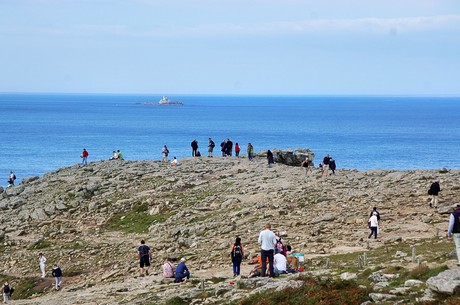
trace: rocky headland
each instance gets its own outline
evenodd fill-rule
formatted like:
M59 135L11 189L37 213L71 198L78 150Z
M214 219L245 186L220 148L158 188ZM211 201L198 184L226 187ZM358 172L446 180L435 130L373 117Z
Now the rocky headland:
M307 178L299 165L307 154L313 160L314 154L308 150L292 152L273 150L276 160L275 167L269 168L262 152L251 162L246 158L201 157L181 160L177 168L158 161L100 161L63 168L43 176L26 178L18 185L0 190L1 276L17 287L13 304L162 304L175 297L194 304L222 304L237 301L251 294L267 289L280 289L299 286L298 274L274 279L233 279L229 255L230 247L236 236L241 236L248 257L258 251L257 236L266 223L271 223L274 230L280 232L296 253L302 253L306 256L305 273L330 277L339 280L359 280L360 285L369 289L369 304L402 301L413 303L420 301L435 301L454 294L460 282L448 289L433 277L426 281L392 284L392 278L401 276L399 267L409 270L423 265L433 269L443 265L451 273L448 282L460 276L453 243L445 238L449 214L453 205L459 202L460 170L439 169L433 170L367 170L339 169L335 174L324 178L316 167ZM184 285L162 280L161 267L166 256L177 258L185 257L193 279ZM136 252L141 238L153 249L153 263L150 276L140 277ZM367 221L373 206L377 206L383 220L378 240L368 240ZM441 184L440 206L436 209L429 207L427 189L436 178ZM54 292L51 270L52 263L59 263L64 273L64 288ZM42 251L48 260L46 280L39 279L38 255ZM252 267L243 262L243 275ZM394 266L396 271L388 273L388 266Z

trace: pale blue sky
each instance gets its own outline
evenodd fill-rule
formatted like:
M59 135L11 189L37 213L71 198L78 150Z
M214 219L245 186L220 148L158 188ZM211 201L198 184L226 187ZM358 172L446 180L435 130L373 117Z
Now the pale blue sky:
M333 0L329 1L291 0L180 0L155 1L139 0L0 0L0 92L148 93L157 94L203 94L338 95L342 94L373 95L460 95L460 1L456 0Z

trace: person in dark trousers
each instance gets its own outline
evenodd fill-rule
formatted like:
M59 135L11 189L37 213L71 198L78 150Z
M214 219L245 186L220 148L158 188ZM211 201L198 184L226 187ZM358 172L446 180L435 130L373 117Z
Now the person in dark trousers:
M55 279L55 289L58 290L59 290L62 284L63 280L62 273L62 271L57 263L53 267L52 271L52 275Z
M196 155L196 153L198 149L198 142L195 138L191 143L192 151L192 157L195 157Z
M460 204L457 204L457 205L455 209L450 215L448 230L447 234L448 238L454 237L453 238L455 244L458 262L457 265L460 266Z
M210 138L209 137L208 152L208 157L213 157L213 148L214 150L215 145L214 141Z
M227 139L225 147L226 147L225 152L226 156L232 156L233 146L233 142L229 139Z
M274 159L273 154L269 149L267 152L268 167L271 168L274 163Z
M8 303L7 302L10 298L12 292L12 288L10 288L8 281L5 281L2 291L3 291L3 295L4 303Z
M428 192L429 195L431 195L430 207L433 207L433 204L436 209L438 206L438 195L441 190L440 185L438 180L437 180L432 183Z
M274 278L274 267L273 263L274 257L274 249L276 245L276 238L275 234L271 230L271 225L266 223L265 229L259 233L258 243L261 244L261 262L262 266L261 275L262 277L266 276L266 270L267 268L266 263L267 257L269 264L269 276Z
M232 247L231 252L231 256L233 267L233 271L234 277L239 276L240 274L240 266L242 261L244 257L244 251L243 246L241 243L241 238L237 237L235 242Z
M369 234L368 239L370 239L374 234L375 239L377 239L378 227L378 225L377 212L373 212L371 217L370 217L368 222L369 224L369 228L371 229L371 233Z
M14 182L16 179L16 177L13 171L11 169L10 173L9 178L7 182L8 182L8 186L14 186Z
M329 161L329 167L331 170L333 175L335 175L336 165L335 160L331 157Z
M177 283L183 282L190 278L190 273L186 265L185 264L186 259L185 258L181 258L180 263L177 265L175 273L175 278L174 282Z
M150 247L146 245L144 240L141 240L141 244L138 248L138 256L140 260L140 275L144 277L144 266L145 268L145 274L148 275L148 269L150 265L150 256L151 252L150 251Z

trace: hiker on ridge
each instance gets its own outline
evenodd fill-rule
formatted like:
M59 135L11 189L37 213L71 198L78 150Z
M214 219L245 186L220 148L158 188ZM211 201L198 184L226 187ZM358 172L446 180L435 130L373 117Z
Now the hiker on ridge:
M150 265L150 256L151 252L150 251L150 247L146 245L144 240L141 240L141 244L138 248L138 256L140 260L140 276L144 276L144 266L145 268L145 274L148 275L148 269Z

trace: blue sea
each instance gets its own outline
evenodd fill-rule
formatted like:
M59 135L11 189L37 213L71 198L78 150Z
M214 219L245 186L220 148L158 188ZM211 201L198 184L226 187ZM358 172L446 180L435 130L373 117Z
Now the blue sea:
M185 106L147 106L143 103L156 103L162 96L156 95L33 94L2 94L0 96L0 185L5 186L9 171L14 170L19 181L28 176L38 175L80 162L80 155L83 148L89 150L89 161L109 159L113 150L121 149L126 160L160 160L163 144L168 146L172 156L176 156L180 159L191 156L190 142L196 138L203 154L207 154L208 136L214 140L218 148L221 141L227 138L239 143L245 152L248 141L252 143L256 151L277 148L310 148L316 155L315 165L319 163L324 155L329 154L336 160L338 168L375 169L409 169L460 168L460 97L363 97L341 96L223 96L176 95L168 97L173 100L183 102Z

